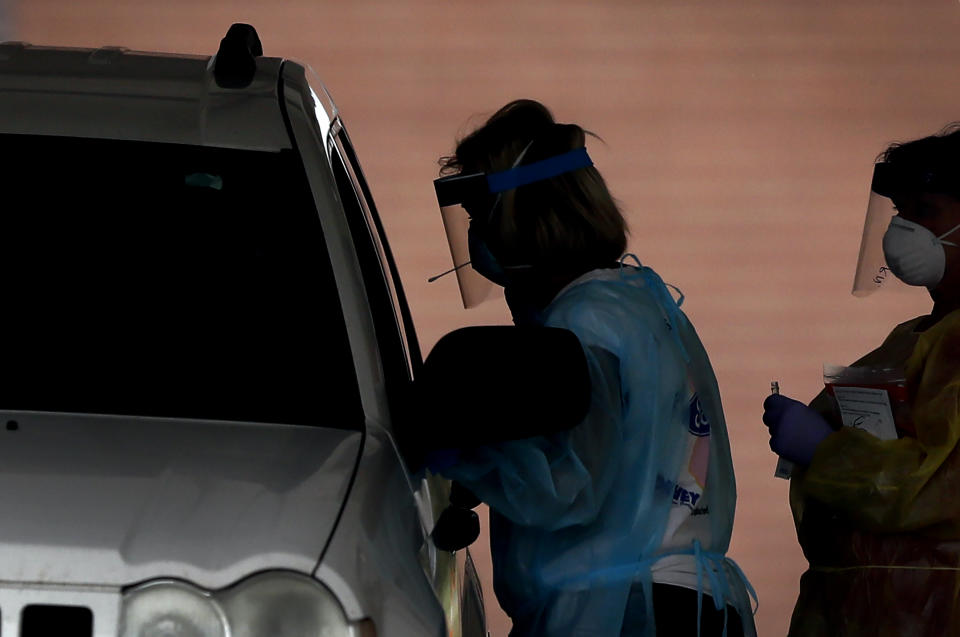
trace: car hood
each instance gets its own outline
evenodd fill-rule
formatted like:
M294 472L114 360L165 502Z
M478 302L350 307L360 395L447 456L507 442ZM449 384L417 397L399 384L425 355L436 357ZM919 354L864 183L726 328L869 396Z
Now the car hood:
M362 439L361 432L319 427L28 413L0 412L0 463L0 580L41 583L125 585L157 577L178 577L211 589L225 586L254 571L280 567L309 573L315 566L334 527L355 470Z

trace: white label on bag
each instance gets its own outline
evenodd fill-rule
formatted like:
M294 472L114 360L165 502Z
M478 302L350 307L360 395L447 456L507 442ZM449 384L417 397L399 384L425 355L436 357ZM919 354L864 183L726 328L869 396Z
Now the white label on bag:
M835 396L840 410L844 426L857 427L883 440L892 440L898 437L887 391L882 389L855 387L834 387Z

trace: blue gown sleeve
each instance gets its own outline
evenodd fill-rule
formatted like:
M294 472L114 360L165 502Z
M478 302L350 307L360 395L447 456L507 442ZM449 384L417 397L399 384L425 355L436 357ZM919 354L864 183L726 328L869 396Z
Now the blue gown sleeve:
M578 524L587 524L596 518L616 474L619 455L615 452L622 439L619 359L610 351L597 347L585 347L592 385L591 407L583 422L571 429L561 433L505 442L461 451L458 462L442 471L446 477L459 481L500 514L517 524L555 530Z

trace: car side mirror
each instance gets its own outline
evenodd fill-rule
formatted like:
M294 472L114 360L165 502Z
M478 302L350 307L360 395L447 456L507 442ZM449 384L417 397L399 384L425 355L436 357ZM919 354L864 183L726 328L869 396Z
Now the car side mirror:
M590 404L591 386L586 357L577 335L565 329L530 326L485 326L461 328L444 336L430 352L414 385L415 402L412 421L405 424L400 435L406 449L414 447L422 454L433 450L463 448L560 432L576 426L586 415Z
M480 531L479 517L472 509L479 505L481 501L471 492L458 482L454 481L451 485L450 499L449 505L440 515L431 534L435 546L439 549L452 552L465 548L474 542L479 537Z
M470 509L451 506L442 511L431 534L434 544L438 549L451 552L465 548L474 542L480 536L480 525L478 513Z

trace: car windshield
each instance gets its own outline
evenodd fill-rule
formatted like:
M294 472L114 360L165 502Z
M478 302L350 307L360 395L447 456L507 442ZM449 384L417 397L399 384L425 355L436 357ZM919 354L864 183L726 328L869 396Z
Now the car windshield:
M0 175L0 299L0 410L52 411L301 424L356 428L363 422L359 394L340 304L317 213L303 169L294 151L266 152L140 142L0 134L5 160Z

